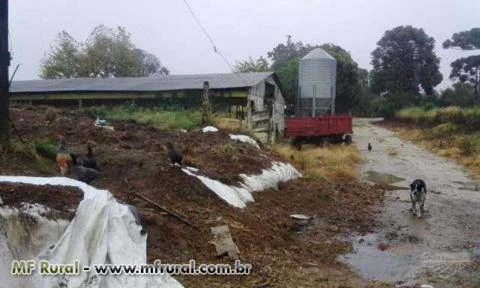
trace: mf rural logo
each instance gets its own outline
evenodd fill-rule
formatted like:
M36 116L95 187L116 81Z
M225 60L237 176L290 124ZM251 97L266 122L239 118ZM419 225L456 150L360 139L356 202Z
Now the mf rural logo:
M421 257L423 267L432 272L436 275L440 277L449 278L456 275L459 272L471 265L480 265L480 241L474 247L466 251L460 252L439 252L433 253L427 252L422 254ZM478 277L479 275L475 275Z

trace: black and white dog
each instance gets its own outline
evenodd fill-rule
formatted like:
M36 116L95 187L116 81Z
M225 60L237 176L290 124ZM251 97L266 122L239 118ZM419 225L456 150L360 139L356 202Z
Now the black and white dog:
M424 213L424 204L426 197L427 192L426 185L424 181L420 179L415 179L410 185L411 191L410 196L412 204L412 213L417 215L420 219L422 217L422 213ZM417 214L416 203L419 203L419 209Z

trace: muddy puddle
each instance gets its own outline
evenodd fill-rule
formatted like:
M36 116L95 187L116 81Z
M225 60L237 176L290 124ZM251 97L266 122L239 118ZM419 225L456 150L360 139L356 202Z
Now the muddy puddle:
M384 233L371 233L366 235L354 237L352 244L353 248L351 253L344 255L339 258L341 262L346 263L354 267L355 271L365 278L393 283L407 279L413 279L416 275L416 271L419 271L418 267L419 259L411 255L398 255L389 251L385 239Z
M340 261L347 264L362 277L394 283L430 284L434 287L480 287L480 265L473 261L475 253L480 253L480 248L475 251L471 248L476 242L480 246L480 185L465 175L462 167L396 137L394 133L365 121L354 126L354 141L361 151L364 160L359 169L360 179L386 191L377 218L378 226L372 234L352 236L351 240L353 249L351 253L339 257ZM425 204L426 213L423 218L418 218L409 211L411 207L409 183L418 178L423 179L427 184L428 193ZM364 149L370 141L378 153L370 153ZM394 156L388 154L393 148L398 153Z

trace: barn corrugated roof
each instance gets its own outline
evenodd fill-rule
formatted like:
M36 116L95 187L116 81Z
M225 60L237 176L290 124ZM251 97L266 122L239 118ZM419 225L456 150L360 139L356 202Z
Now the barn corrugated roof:
M310 52L305 56L302 58L301 59L301 60L310 59L328 59L335 60L335 58L330 55L324 50L320 48L316 48Z
M157 76L145 77L107 78L84 78L41 80L13 81L9 91L12 93L36 93L59 92L112 92L116 91L141 92L168 91L179 90L202 89L204 81L209 81L210 89L221 89L251 87L275 73L271 72L253 72L251 73L230 73L214 74L180 75Z

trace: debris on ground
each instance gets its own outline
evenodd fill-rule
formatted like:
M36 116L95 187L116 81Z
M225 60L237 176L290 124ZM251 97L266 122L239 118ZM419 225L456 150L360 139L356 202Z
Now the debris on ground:
M226 255L233 260L238 260L240 251L237 246L234 242L230 233L228 225L223 225L221 226L211 227L211 232L213 235L213 239L212 244L214 244L216 249L216 256L219 257Z
M206 133L207 132L217 132L219 131L218 128L211 126L207 126L203 128L202 131L202 132Z
M232 140L236 140L242 142L251 144L257 148L260 149L260 147L257 142L257 141L246 135L234 134L229 134L229 135Z

